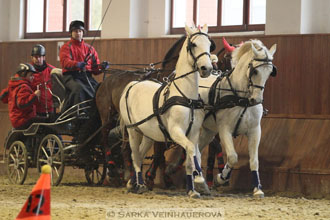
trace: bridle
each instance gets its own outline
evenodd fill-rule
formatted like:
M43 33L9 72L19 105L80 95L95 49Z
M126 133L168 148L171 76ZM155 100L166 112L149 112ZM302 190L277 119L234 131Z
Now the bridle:
M193 48L197 46L193 41L192 43L192 38L195 36L199 35L203 35L207 37L211 43L210 51L214 50L215 49L215 45L213 41L210 39L209 35L200 31L195 33L194 33L188 37L187 50L193 59L194 60L194 64L193 64L195 72L198 68L197 67L197 63L198 59L204 55L211 56L209 52L204 52L200 54L197 56L196 57L192 51L192 47Z
M248 66L250 69L249 75L249 79L248 90L250 87L254 87L259 89L262 90L265 88L263 87L265 86L255 85L252 80L252 76L257 74L257 68L268 65L270 65L274 68L273 69L270 75L270 76L275 77L277 72L277 67L272 63L272 59L269 59L266 53L266 58L262 59L255 59L251 60L251 61L248 65ZM253 66L252 62L255 61L264 62L256 66Z
M215 45L213 41L213 40L210 39L209 35L200 31L195 33L194 33L188 37L187 48L187 50L192 58L193 58L194 62L193 66L194 68L193 70L180 76L176 77L175 76L174 72L168 77L164 77L163 80L165 82L173 82L178 79L182 78L197 71L198 70L197 63L198 59L202 57L203 55L207 55L210 59L210 53L205 51L197 56L195 56L192 50L192 48L198 46L193 42L192 41L192 37L196 36L197 35L202 35L207 36L211 43L211 46L210 51L215 49ZM171 77L173 73L175 77L171 78Z

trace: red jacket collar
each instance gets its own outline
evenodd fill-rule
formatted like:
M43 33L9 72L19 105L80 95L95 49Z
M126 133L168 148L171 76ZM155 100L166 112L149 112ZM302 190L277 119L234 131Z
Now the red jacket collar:
M79 45L79 46L83 44L84 42L83 38L81 41L76 40L72 38L71 39L71 43L75 45Z
M9 86L9 87L13 88L18 86L22 84L26 84L28 85L32 84L26 79L21 77L19 77L16 73L15 76L11 78L11 79L8 84Z

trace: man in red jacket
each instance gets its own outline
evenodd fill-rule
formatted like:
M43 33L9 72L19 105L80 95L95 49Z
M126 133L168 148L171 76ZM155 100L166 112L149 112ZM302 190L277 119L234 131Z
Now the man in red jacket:
M20 63L17 72L14 77L11 78L8 85L8 103L9 115L12 126L16 129L25 129L29 127L32 123L37 122L42 122L45 120L40 118L36 117L36 105L40 96L41 92L40 90L33 91L31 87L31 83L33 80L33 73L37 73L35 69L31 64L27 63Z
M51 70L56 67L51 65L46 62L46 51L43 45L37 44L32 48L31 57L31 63L37 72L34 76L32 83L32 87L33 91L40 89L41 93L39 101L36 105L36 110L38 115L47 117L54 112L52 95L50 90L52 89L51 78Z
M107 68L107 65L101 65L96 50L92 46L88 44L83 40L83 36L85 31L84 24L82 21L76 20L70 23L69 29L71 36L71 40L66 43L61 47L60 52L60 61L62 68L64 83L67 89L69 89L71 93L68 98L66 107L74 105L90 98L94 98L95 89L98 84L96 80L92 76L92 74L100 74L102 69Z

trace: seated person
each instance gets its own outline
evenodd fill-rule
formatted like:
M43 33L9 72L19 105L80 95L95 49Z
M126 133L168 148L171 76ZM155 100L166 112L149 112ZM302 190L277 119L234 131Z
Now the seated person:
M46 51L45 47L39 44L37 44L32 47L31 58L31 63L37 72L34 76L32 83L32 88L34 91L40 88L41 94L39 98L39 101L36 106L36 111L38 116L48 117L53 115L54 112L52 95L50 90L52 89L51 74L51 70L55 68L55 67L51 65L46 62Z
M31 87L31 83L33 80L33 73L37 73L35 69L31 64L27 63L21 63L18 67L16 74L12 77L8 84L8 95L7 97L9 113L10 120L14 128L19 130L26 129L33 123L38 122L44 122L46 119L37 117L36 112L36 105L41 94L40 90L33 91Z
M67 42L60 48L60 52L59 56L63 72L63 82L66 88L70 90L70 94L65 105L64 109L81 102L94 97L95 90L98 84L98 83L92 76L92 74L95 75L99 74L110 65L106 62L100 63L98 56L98 54L92 45L85 43L83 36L85 32L85 26L84 22L77 20L70 22L69 30L71 39Z

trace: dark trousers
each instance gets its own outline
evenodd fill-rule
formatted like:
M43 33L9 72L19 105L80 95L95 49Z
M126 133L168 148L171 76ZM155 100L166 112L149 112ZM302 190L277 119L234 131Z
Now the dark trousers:
M66 73L63 77L63 82L67 90L69 90L69 94L66 98L66 102L64 108L65 109L66 109L85 100L93 98L95 94L95 90L98 84L96 80L94 79L90 73L76 72L72 72L70 73Z

